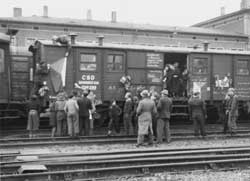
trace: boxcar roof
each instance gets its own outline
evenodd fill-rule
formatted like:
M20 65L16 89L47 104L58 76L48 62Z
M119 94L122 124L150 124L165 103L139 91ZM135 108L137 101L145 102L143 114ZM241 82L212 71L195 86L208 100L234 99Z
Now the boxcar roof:
M225 54L231 54L246 55L250 55L250 51L238 50L225 50L209 49L205 52L203 48L196 48L198 49L183 47L176 47L152 45L153 46L148 45L130 44L125 44L109 43L105 43L101 46L96 42L91 43L87 42L78 42L72 47L87 48L107 49L132 50L150 51L159 52L163 52L190 53L206 53ZM36 42L38 42L44 45L51 46L56 46L61 47L61 45L57 44L53 44L53 42L48 40L40 40Z
M195 27L185 27L167 26L163 26L148 24L138 24L123 22L115 22L115 23L108 21L99 21L93 20L89 21L84 19L60 18L48 17L36 16L32 16L30 17L2 17L1 16L0 21L5 21L8 23L26 23L50 25L66 26L87 27L104 28L115 29L134 30L161 32L167 32L174 33L172 32L191 34L201 34L214 36L214 35L239 37L248 38L248 36L240 33L232 32L223 30Z
M10 42L10 37L7 35L3 33L0 33L0 42Z

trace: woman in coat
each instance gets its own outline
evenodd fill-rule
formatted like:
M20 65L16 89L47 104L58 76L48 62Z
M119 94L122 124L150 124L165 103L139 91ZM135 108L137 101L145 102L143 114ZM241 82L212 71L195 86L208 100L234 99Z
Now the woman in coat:
M147 135L149 136L149 145L153 144L153 137L152 120L152 116L156 114L157 112L156 106L154 101L150 99L149 94L150 93L146 90L143 90L141 93L142 100L139 102L137 110L138 120L138 132L137 147L140 146L142 146L144 142L144 136Z

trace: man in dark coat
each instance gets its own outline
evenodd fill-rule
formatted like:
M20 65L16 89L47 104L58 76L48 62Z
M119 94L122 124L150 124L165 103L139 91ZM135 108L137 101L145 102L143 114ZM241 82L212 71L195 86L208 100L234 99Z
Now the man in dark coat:
M236 127L236 122L238 115L238 104L237 97L234 92L235 90L233 88L229 88L226 98L226 112L227 122L227 126L231 134L232 135L236 133L237 125Z
M84 90L83 92L83 96L82 98L77 100L77 101L79 108L79 122L80 132L78 133L82 134L83 128L84 126L84 134L85 136L89 136L90 132L90 126L89 111L92 110L92 105L91 101L87 98L88 94L88 90Z
M126 135L132 135L133 133L133 126L132 121L133 111L133 107L132 94L129 92L127 92L125 96L125 102L123 112L123 117L125 132Z
M199 131L200 129L200 134L204 137L206 136L205 129L205 124L206 110L204 101L200 98L200 93L198 92L194 92L193 95L188 102L189 106L189 109L190 117L193 121L194 124L195 136L199 136Z
M174 71L172 73L171 84L173 96L176 97L180 96L181 88L181 81L180 76L181 72L180 74L179 64L180 63L176 62L174 64Z
M158 143L162 143L162 139L163 133L164 131L166 142L168 142L169 143L171 138L170 131L169 122L171 114L172 108L172 101L168 96L168 92L167 90L163 90L161 93L161 97L157 105L158 114L159 118L157 122L157 141Z

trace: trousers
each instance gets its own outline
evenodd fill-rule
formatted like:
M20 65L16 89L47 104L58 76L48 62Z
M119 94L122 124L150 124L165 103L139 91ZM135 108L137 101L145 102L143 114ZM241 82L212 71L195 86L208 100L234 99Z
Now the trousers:
M193 120L195 136L202 135L202 136L206 136L205 129L205 120L203 115L201 114L196 114L192 116Z
M138 145L142 145L144 143L145 135L141 135L139 134L137 138L137 143ZM148 142L149 144L153 144L153 134L149 129L148 138Z
M79 134L79 126L78 113L68 113L67 118L68 132L69 136L75 136Z
M133 128L132 119L132 115L125 113L123 119L124 119L123 122L124 120L124 124L125 134L128 135L132 135L133 133Z
M163 139L163 134L164 134L166 142L168 142L168 144L171 140L171 136L169 122L169 118L160 118L159 120L158 118L157 127L157 141L158 143L162 143Z
M89 116L83 116L79 117L79 128L80 128L79 132L81 135L88 136L90 135L90 123Z

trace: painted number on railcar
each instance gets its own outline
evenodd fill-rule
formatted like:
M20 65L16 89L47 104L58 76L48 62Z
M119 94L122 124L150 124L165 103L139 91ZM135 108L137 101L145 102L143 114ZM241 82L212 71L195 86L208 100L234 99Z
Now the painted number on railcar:
M96 76L92 74L84 74L81 76L81 80L78 81L78 84L84 89L89 89L94 91L97 90L97 86L99 85L99 81L96 80Z

